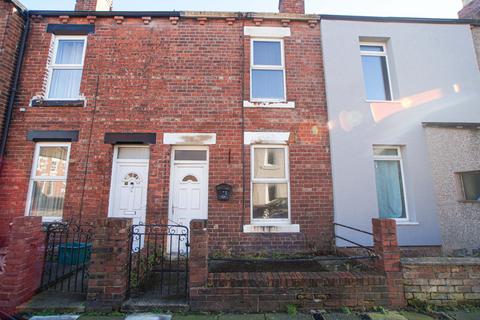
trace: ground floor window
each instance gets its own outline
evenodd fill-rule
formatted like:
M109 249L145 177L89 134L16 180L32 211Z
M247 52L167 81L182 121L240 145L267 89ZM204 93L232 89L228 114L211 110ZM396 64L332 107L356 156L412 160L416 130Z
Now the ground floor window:
M62 219L63 211L67 177L70 149L70 143L37 143L35 149L34 157L29 188L26 211L27 215L36 216L41 216L45 221Z
M464 200L471 201L480 201L480 171L473 171L469 172L463 172L459 173L461 180L462 184L463 196Z
M288 148L285 146L270 146L256 145L252 147L251 184L252 190L251 194L252 210L252 220L255 222L281 222L283 221L288 222L290 218L289 201L289 179L288 156Z
M404 177L401 150L401 147L381 146L375 146L373 150L374 154L375 176L376 180L377 198L380 218L388 218L405 220L408 218L404 185Z

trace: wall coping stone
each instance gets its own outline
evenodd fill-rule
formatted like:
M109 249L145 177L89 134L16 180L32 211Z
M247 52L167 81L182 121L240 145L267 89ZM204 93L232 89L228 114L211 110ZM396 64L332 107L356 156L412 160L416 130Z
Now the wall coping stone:
M419 257L415 258L402 258L400 262L404 265L480 265L480 257Z

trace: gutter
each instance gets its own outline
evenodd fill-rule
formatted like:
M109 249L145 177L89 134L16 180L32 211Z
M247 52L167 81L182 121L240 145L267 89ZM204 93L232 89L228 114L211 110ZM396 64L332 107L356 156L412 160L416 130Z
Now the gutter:
M2 134L2 139L0 143L0 173L3 167L5 152L9 130L12 118L14 105L16 96L18 89L20 75L25 51L26 43L30 27L30 21L28 11L23 13L24 19L24 26L21 37L19 50L17 56L14 76L9 96L6 114L5 117L5 123Z
M60 16L81 17L93 16L102 17L113 17L117 16L132 17L142 17L146 16L153 17L181 17L181 11L58 11L52 10L48 11L36 10L31 10L28 12L30 16L56 17Z

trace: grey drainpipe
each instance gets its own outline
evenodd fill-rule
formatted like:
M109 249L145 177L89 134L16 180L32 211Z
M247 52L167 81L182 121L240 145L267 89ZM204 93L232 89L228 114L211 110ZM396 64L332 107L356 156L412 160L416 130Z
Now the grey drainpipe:
M18 88L19 80L25 51L26 43L30 26L30 20L29 16L28 11L24 11L23 14L25 22L24 23L24 28L22 32L21 40L15 67L15 72L10 92L9 97L5 119L5 123L2 134L2 138L0 146L0 173L3 168L5 152L9 130L12 118L14 104Z

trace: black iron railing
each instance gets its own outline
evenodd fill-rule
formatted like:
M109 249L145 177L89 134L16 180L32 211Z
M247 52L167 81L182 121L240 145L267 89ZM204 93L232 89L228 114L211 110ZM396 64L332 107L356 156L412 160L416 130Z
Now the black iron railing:
M365 259L374 259L378 258L373 248L363 245L355 241L346 238L342 236L339 236L335 231L334 236L335 238L340 239L354 245L355 246L362 249L366 250L367 254L368 255L362 256L350 256L347 258L352 259L358 260ZM372 237L373 237L373 233L366 231L353 227L338 223L334 223L334 226L336 226L347 229L351 230L368 235Z
M68 292L86 292L88 281L88 269L90 262L92 248L93 226L88 224L78 224L74 222L64 222L62 223L53 223L46 225L46 239L44 257L44 265L41 284L40 291L49 290Z
M136 225L132 226L130 238L130 244L131 250L129 259L128 296L146 294L153 295L157 297L186 297L188 292L189 231L187 227L179 225Z

